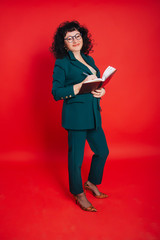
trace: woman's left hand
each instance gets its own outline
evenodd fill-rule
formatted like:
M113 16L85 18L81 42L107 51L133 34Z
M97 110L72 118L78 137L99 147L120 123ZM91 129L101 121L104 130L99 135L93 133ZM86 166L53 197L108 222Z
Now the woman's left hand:
M105 93L105 89L104 88L100 88L91 92L92 93L94 97L99 98L101 98Z

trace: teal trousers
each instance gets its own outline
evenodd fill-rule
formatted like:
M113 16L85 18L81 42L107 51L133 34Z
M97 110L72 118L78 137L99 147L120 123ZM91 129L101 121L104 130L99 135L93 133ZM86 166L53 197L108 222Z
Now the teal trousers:
M96 185L100 184L102 180L103 172L105 163L108 156L109 152L105 136L102 128L101 127L97 129L85 130L68 130L68 162L69 184L69 188L71 193L74 194L78 194L83 192L82 180L81 175L81 168L83 160L84 153L85 141L87 140L93 153L92 160L89 173L88 180L92 183Z

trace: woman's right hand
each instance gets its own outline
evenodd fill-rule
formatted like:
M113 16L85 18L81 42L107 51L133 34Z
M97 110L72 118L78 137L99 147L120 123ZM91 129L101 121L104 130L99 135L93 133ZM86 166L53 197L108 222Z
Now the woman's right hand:
M73 87L74 93L76 96L79 92L83 83L89 80L93 80L97 78L96 75L92 74L93 75L88 75L83 81L77 84L76 83Z

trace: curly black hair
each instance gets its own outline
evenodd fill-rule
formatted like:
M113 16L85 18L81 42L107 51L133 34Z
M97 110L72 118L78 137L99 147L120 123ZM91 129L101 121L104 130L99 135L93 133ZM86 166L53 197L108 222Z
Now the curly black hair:
M67 55L67 51L64 46L64 37L65 37L67 32L72 32L70 31L78 30L82 35L83 41L83 45L81 51L82 52L87 55L94 50L92 50L93 46L93 40L91 39L91 35L86 27L80 25L78 21L74 20L75 21L66 21L60 24L55 33L53 39L52 45L50 48L49 47L51 54L52 52L56 59L65 57Z

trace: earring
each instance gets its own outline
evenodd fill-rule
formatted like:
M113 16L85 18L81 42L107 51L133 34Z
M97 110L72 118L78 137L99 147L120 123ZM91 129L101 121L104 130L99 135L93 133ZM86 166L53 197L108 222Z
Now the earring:
M68 52L68 48L64 45L65 50Z

